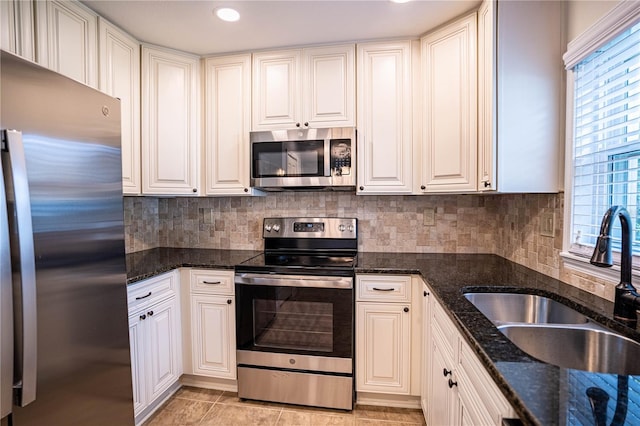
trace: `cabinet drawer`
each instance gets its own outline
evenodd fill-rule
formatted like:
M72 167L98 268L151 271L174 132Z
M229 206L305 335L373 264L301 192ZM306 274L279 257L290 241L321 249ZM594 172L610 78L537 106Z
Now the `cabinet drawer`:
M411 303L411 275L359 275L356 277L357 285L357 293L356 297L358 301L402 302L403 303Z
M234 274L233 270L197 270L190 270L190 288L192 292L197 293L220 294L234 294Z
M433 303L433 319L432 328L434 337L439 336L441 343L445 345L449 354L454 355L457 351L457 338L459 333L443 309L438 303Z
M178 278L177 271L174 271L147 279L135 284L130 285L127 289L127 293L128 309L130 313L135 310L142 308L177 294L178 288Z

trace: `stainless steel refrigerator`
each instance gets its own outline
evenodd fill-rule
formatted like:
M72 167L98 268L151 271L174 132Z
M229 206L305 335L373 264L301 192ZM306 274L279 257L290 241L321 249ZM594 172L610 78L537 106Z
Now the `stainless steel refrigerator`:
M2 184L0 190L0 404L2 425L125 425L134 423L127 315L120 135L120 102L86 86L5 52L0 53L0 127L2 134Z

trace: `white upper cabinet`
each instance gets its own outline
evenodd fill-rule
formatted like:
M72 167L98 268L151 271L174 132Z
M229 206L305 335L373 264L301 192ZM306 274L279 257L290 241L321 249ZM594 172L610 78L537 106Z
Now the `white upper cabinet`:
M48 1L36 1L37 52L36 61L42 65L94 88L98 88L97 67L97 15L92 11L78 2L69 1L46 0Z
M250 147L249 143L251 100L251 54L206 58L204 62L205 106L205 136L204 147L205 195L250 195L254 193L250 187L249 164Z
M143 193L151 195L198 195L199 158L199 85L198 81L200 61L197 56L162 48L142 45L142 153L142 171Z
M30 0L2 0L0 3L0 45L3 50L10 52L32 61L35 60L34 14L34 3Z
M422 178L420 184L420 192L475 192L477 187L477 126L476 113L477 109L476 28L476 13L475 12L421 38L422 65L421 76L423 81L422 146Z
M310 128L353 126L355 122L355 58L355 46L351 44L303 49L257 53L253 55L253 130L285 129L297 127Z
M561 175L560 160L563 144L562 122L563 118L563 83L562 2L534 2L484 1L478 13L478 57L479 69L478 82L479 190L506 192L558 192Z
M140 120L140 46L137 41L102 18L99 18L98 24L99 36L99 72L100 90L109 95L121 99L122 157L123 194L140 194L142 189L140 168L141 164Z
M412 192L412 55L412 41L399 41L397 42L359 44L357 50L357 100L358 108L357 117L358 139L358 194L408 194Z

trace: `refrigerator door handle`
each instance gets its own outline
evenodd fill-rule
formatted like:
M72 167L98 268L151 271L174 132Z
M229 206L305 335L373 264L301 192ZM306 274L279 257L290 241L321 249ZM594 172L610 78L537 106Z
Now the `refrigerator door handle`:
M0 161L0 418L4 418L12 412L13 376L13 304L11 262L7 202L4 180L4 174L2 161ZM2 140L2 151L4 151L5 144L3 135Z
M17 370L14 374L14 404L23 407L34 401L36 397L37 359L37 320L35 259L31 209L24 148L21 132L13 130L6 130L3 135L8 153L10 173L12 185L7 191L13 190L14 211L17 231L17 244L19 248L19 269L20 283L13 287L18 294L19 302L14 308L15 312L14 317L19 335L15 337L18 344L15 353L18 358L14 362Z

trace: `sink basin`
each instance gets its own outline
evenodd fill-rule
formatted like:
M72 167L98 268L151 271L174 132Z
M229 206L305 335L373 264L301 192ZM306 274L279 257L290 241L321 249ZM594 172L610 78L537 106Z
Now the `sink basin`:
M577 327L517 325L511 324L497 327L498 329L523 351L540 360L561 367L601 373L629 375L640 375L640 344L623 336L604 330Z
M476 292L463 294L469 301L488 318L497 325L508 323L553 324L584 324L589 321L588 317L559 302L546 297L528 294L506 293L483 293Z

